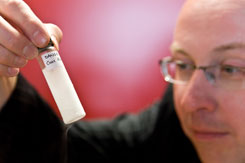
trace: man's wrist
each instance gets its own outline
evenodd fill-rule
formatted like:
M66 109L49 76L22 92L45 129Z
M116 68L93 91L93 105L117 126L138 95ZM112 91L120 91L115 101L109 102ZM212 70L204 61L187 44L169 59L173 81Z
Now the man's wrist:
M16 86L18 76L17 78L17 76L13 77L5 77L1 76L0 79L0 109L1 111L3 107L6 102L7 102Z

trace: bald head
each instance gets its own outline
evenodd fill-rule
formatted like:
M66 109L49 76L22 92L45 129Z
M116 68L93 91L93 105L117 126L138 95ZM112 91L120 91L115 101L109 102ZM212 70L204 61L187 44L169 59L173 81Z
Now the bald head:
M180 23L184 20L192 18L191 19L195 21L196 21L200 24L204 23L210 20L214 20L217 21L232 17L233 15L233 21L237 23L241 23L241 18L242 17L237 17L236 15L240 14L244 16L242 18L245 18L245 0L187 0L182 9L179 16L178 23ZM245 19L242 19L244 21Z
M188 49L200 49L200 44L204 48L211 50L215 48L215 46L220 46L234 42L245 42L245 0L187 0L182 9L179 16L176 26L174 36L174 44L182 47ZM192 53L200 53L199 51L195 51Z
M178 23L190 18L195 21L197 21L200 25L200 23L204 23L210 20L218 21L221 20L232 17L233 15L233 21L237 23L241 23L242 19L244 23L245 17L245 0L187 0L182 9L179 16ZM239 17L237 16L238 14L243 15L243 17Z
M222 11L229 12L230 10L239 9L245 9L245 0L186 0L185 4L183 5L182 12L188 12L186 11L190 12L188 13L195 12L199 13L200 11L204 13L206 12L210 12L215 11L213 12L219 11L224 12Z

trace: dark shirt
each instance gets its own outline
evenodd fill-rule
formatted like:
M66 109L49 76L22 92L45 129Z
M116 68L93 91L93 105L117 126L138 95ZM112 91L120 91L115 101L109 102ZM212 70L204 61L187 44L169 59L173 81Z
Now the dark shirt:
M52 110L38 94L33 87L25 81L23 77L19 76L17 86L8 102L5 105L3 109L0 113L0 163L11 162L22 163L62 163L66 162L71 163L77 163L99 161L107 163L114 162L153 162L178 163L182 162L189 163L198 163L200 162L194 148L188 138L184 135L174 109L172 94L172 86L168 88L162 101L156 103L149 108L137 115L124 114L119 116L112 120L86 121L80 121L66 127L59 119Z

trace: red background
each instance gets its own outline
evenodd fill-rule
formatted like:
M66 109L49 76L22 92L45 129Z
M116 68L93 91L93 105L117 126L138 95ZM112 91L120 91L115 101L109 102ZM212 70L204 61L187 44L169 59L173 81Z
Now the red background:
M42 21L56 24L62 29L64 36L60 46L60 54L87 114L86 119L103 118L111 118L123 112L128 112L135 113L139 111L161 97L166 84L163 80L159 70L158 60L164 56L169 55L169 46L172 40L173 31L178 12L184 0L88 0L73 0L69 1L65 0L24 0ZM34 60L29 62L27 66L21 70L24 75L37 89L40 93L51 105L58 114L57 108L54 102L41 71L37 62Z

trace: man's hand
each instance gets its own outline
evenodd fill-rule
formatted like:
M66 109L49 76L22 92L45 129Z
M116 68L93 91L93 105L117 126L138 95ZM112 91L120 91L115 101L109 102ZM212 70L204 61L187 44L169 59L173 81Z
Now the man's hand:
M21 0L0 0L0 109L7 100L11 94L15 86L16 82L16 76L19 72L19 68L23 67L27 64L28 60L35 58L38 54L37 47L45 47L48 43L51 37L56 47L58 48L58 43L62 37L62 33L60 29L55 25L51 24L46 24L42 23L38 17L36 16L25 2Z

